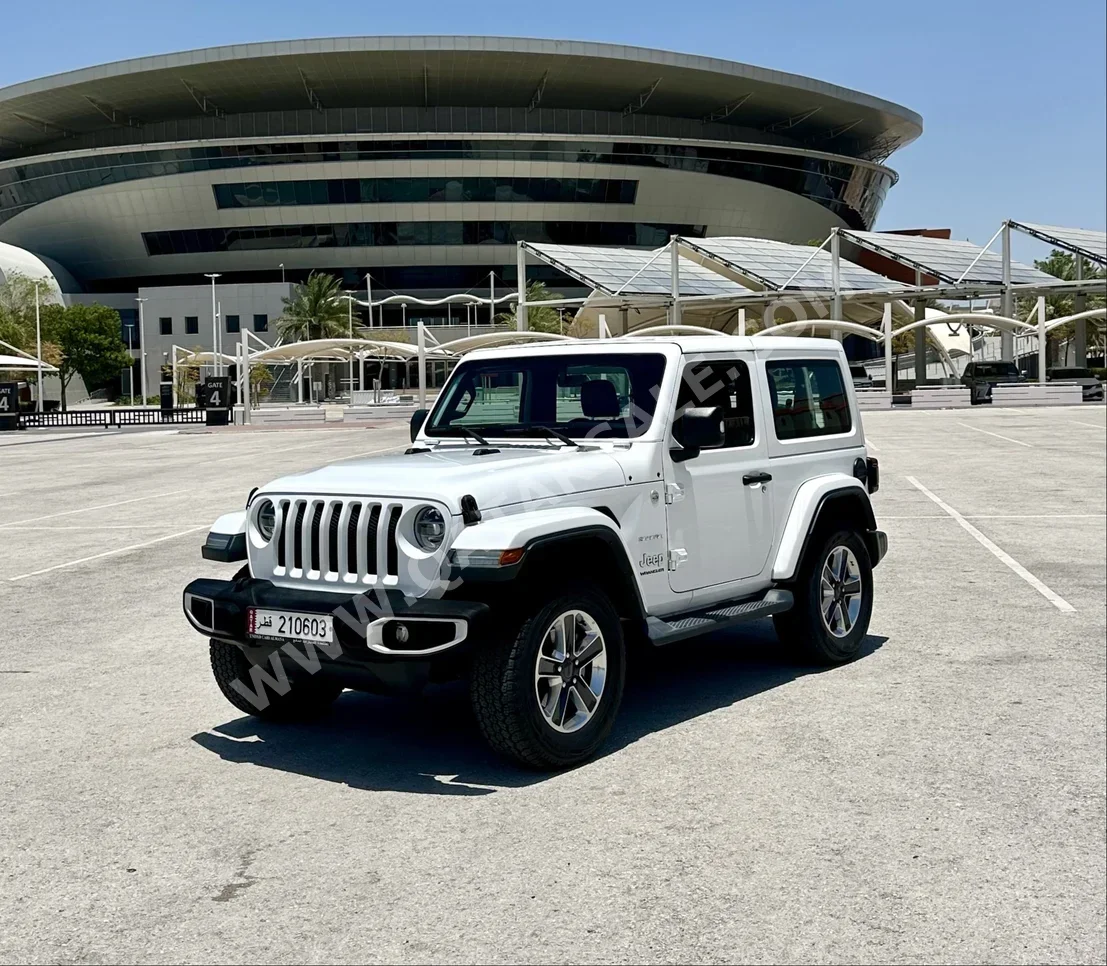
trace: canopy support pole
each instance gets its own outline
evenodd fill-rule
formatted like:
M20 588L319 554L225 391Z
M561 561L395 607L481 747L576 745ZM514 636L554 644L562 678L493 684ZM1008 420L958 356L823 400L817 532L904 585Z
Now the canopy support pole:
M1001 239L1002 269L1002 283L1001 314L1005 317L1010 318L1014 315L1013 298L1011 287L1011 239L1009 222L1005 221L1002 227ZM1006 361L1014 361L1014 335L1006 331L1001 331L1001 360Z
M673 236L670 242L670 275L672 306L670 324L675 325L681 325L680 287L679 258L679 250L677 236Z
M251 368L250 364L249 333L246 327L242 326L240 330L240 343L241 363L239 371L240 377L240 391L243 409L243 425L251 425Z
M1074 325L1074 352L1075 356L1074 365L1078 367L1087 367L1087 334L1086 319L1078 319ZM1080 314L1086 310L1086 296L1082 293L1078 293L1074 300L1074 314ZM1075 254L1075 280L1083 280L1083 257Z
M172 402L173 408L177 408L179 404L178 397L178 345L171 345L171 369L172 391Z
M517 258L518 298L516 318L517 322L517 331L521 332L528 331L528 317L526 297L526 256L521 242L517 242Z
M894 391L893 349L892 322L892 303L884 302L882 324L884 348L886 394L891 397Z
M842 321L842 299L840 273L840 237L838 227L831 229L830 244L832 293L832 307L831 316L833 321ZM834 329L834 337L841 342L843 337L840 330Z
M425 327L421 318L418 322L417 333L418 361L418 387L419 409L426 409L426 360Z
M303 405L303 359L301 358L297 360L297 402Z
M1038 382L1043 386L1046 382L1047 362L1046 301L1044 296L1038 296L1037 301L1038 364Z
M926 385L927 377L927 349L926 326L921 326L916 329L914 334L915 380L916 386ZM925 302L921 299L915 299L914 304L914 321L925 321ZM916 270L916 286L921 286L922 279L920 270Z
M746 334L746 312L745 307L740 307L738 311L738 335L744 337Z

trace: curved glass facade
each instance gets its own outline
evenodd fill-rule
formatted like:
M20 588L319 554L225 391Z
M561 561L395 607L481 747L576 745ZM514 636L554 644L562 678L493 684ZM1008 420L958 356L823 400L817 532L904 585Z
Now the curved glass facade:
M472 202L626 204L634 204L638 185L637 181L576 178L486 177L391 178L326 179L291 181L264 181L212 185L216 206L221 209L347 204Z
M702 225L650 224L614 222L527 221L412 221L408 222L337 223L230 228L192 229L146 232L142 236L148 255L176 255L217 252L236 252L279 249L503 244L512 245L521 240L565 244L656 247L668 242L671 235L703 237L707 229Z
M870 228L895 178L889 171L847 161L778 153L753 148L625 141L499 139L464 139L460 138L276 143L185 147L156 150L132 150L77 157L27 161L0 167L0 223L33 206L66 194L101 186L185 173L279 165L349 161L458 160L504 160L624 165L667 169L753 181L798 194L834 212L849 228Z

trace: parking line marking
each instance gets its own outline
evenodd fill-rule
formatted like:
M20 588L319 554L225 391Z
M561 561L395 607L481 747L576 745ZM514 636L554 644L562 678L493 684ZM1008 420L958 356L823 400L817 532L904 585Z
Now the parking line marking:
M1107 428L1107 424L1098 424L1077 420L1070 419L1069 422L1103 431Z
M18 525L37 522L58 517L125 505L188 492L187 490L182 489L153 495L134 498L116 502L64 511L33 518L29 518L0 524L1 529Z
M75 566L86 562L124 553L163 542L205 529L208 529L210 525L206 524L175 533L163 536L147 541L106 551L49 567L8 578L12 582Z
M1051 589L975 527L961 514L942 500L912 476L906 476L907 481L935 503L990 552L1061 611L1070 613L1075 612L1075 608Z
M382 448L356 453L341 457L323 465L329 466L335 463L370 455L391 452L399 452L407 448L407 444L400 444Z
M959 420L958 424L966 428L998 438L1019 445L1029 448L1033 448L1030 444L1003 435L979 428Z

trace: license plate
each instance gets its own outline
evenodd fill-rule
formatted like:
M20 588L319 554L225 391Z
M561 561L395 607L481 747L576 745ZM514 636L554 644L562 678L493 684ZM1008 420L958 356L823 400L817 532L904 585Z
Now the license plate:
M310 641L318 643L331 643L333 639L333 616L325 615L254 608L248 608L247 631L249 637L274 640Z

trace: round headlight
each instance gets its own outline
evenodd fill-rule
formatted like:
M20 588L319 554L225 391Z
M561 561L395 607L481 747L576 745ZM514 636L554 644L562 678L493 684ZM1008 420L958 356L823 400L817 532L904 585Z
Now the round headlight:
M415 541L421 549L430 552L437 550L442 544L445 536L445 522L441 513L433 507L424 507L416 514L413 527Z
M275 507L271 500L263 499L259 504L256 514L256 523L259 534L265 541L269 541L273 536L275 529Z

